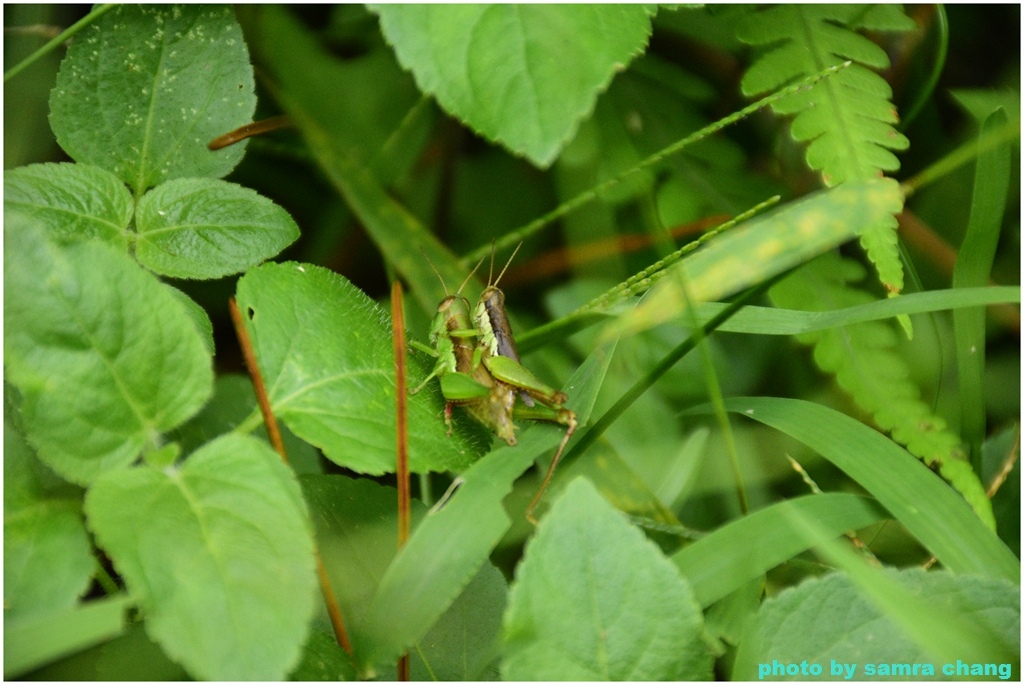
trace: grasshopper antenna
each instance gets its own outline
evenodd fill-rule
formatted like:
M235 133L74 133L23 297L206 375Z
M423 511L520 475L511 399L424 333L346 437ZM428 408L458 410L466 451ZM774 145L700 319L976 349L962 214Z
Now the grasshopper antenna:
M518 252L523 243L521 241L515 249L502 270L497 279L493 282L493 286L496 287ZM491 268L493 273L493 261L494 257L493 248L493 241L492 243ZM489 274L489 276L489 286L491 283Z
M422 245L420 245L420 250L435 274L439 279L447 297L451 295L443 278L436 267L430 259ZM460 294L463 288L465 287L482 264L484 258L481 259L460 286L456 293L456 295Z
M421 252L425 258L435 274L439 279L445 292L446 296L450 295L445 282L436 267L430 259L422 245L420 245Z
M481 258L481 259L474 268L469 274L460 286L456 294L460 294L462 290L468 283L482 264L485 258Z

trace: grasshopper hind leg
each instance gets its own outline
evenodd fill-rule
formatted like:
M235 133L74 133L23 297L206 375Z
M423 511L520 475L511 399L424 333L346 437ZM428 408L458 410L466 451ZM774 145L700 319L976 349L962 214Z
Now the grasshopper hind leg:
M567 410L562 410L559 414L559 423L563 423L568 427L563 437L541 484L528 506L525 513L528 521L534 525L538 525L533 513L543 496L553 476L566 445L573 434L578 424L575 414Z

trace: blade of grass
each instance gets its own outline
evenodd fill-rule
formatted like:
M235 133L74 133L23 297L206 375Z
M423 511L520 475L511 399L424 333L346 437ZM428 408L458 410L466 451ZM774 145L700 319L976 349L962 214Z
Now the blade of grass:
M741 308L730 318L719 325L717 331L769 335L790 335L890 318L905 314L918 314L974 307L1014 304L1020 303L1020 288L1016 286L993 286L989 287L931 291L904 294L897 298L889 298L862 305L829 311L806 311L747 305ZM519 344L520 351L536 349L551 342L558 336L571 334L616 315L607 313L589 313L586 318L577 319L579 325L559 331L541 331L548 326L539 327L517 338L529 340L528 344ZM732 305L723 303L708 302L695 304L696 317L699 322L708 322Z
M954 288L985 286L988 282L998 242L1007 198L1010 170L1010 145L1006 143L980 154L977 162L968 227L954 269L952 283ZM985 313L982 309L953 312L957 365L960 387L961 435L968 444L975 473L982 473L981 446L984 440L986 420L983 381L985 362ZM998 132L1007 122L1006 112L1001 107L987 117L983 124L978 146Z
M867 526L886 518L886 512L875 500L858 495L826 493L819 495L807 495L774 504L725 525L675 553L671 559L690 582L702 607L707 607L778 565L813 546L819 539L787 523L791 517L798 515L817 522L823 531L822 535L835 536Z
M112 638L122 633L125 628L125 610L133 603L124 594L78 605L69 609L24 617L16 620L4 621L4 678L15 678L33 669Z
M830 461L863 487L891 512L893 516L949 569L958 573L972 573L1003 578L1019 584L1020 562L999 538L983 524L963 499L935 474L901 447L873 429L837 411L807 401L765 397L730 398L725 404L728 409L775 428L799 440ZM708 413L707 405L687 413Z
M904 314L918 314L1020 302L1020 288L1016 286L997 286L912 293L851 307L828 311L809 311L750 306L744 307L718 328L722 331L771 335L791 335L895 317ZM707 320L728 306L720 303L701 303L696 306L699 321Z
M5 84L12 78L91 24L97 20L107 12L117 6L116 4L103 4L94 6L90 13L49 41L33 53L5 73L3 79Z

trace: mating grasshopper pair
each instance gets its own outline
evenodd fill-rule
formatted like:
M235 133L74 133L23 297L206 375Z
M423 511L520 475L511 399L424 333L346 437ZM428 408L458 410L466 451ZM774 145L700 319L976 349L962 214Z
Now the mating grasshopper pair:
M460 294L482 262L477 265L455 294L449 294L440 302L431 325L429 340L433 348L412 342L415 347L438 358L433 370L412 393L419 392L431 378L438 377L445 402L445 419L450 435L452 405L461 406L475 419L512 447L516 442L514 419L552 422L566 427L566 431L542 484L526 511L527 519L534 521L532 513L543 494L565 447L577 425L576 414L563 406L567 399L565 394L550 387L521 365L509 322L504 307L504 295L497 285L515 254L510 258L497 280L493 280L493 250L487 288L482 293L475 308L471 310L469 301ZM448 294L447 285L441 279L442 285Z

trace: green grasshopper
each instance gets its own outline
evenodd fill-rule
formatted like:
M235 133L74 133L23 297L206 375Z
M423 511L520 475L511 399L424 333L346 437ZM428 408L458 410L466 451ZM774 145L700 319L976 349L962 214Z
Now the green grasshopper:
M447 286L435 268L447 295L439 304L431 325L429 337L433 349L412 340L411 345L436 357L437 361L432 371L410 394L417 394L433 377L438 377L445 402L445 418L449 436L452 429L451 413L453 405L462 406L472 417L510 445L516 445L515 428L512 418L514 394L511 388L494 380L482 361L484 350L477 343L478 331L472 327L470 304L460 293L481 264L482 260L454 294L448 294Z
M454 295L448 293L439 305L431 326L429 339L434 348L411 342L413 346L438 358L433 370L411 393L419 392L431 378L438 377L446 404L445 418L450 434L452 405L462 406L475 419L511 446L516 444L514 418L555 423L568 427L543 483L527 509L527 518L535 523L532 513L544 492L565 447L577 425L576 413L561 406L568 400L565 394L550 387L521 365L504 306L504 295L497 285L512 259L493 282L493 252L491 276L471 316L469 301L460 294L480 265L473 270ZM515 406L516 395L521 396L523 406ZM447 286L434 267L447 294Z

